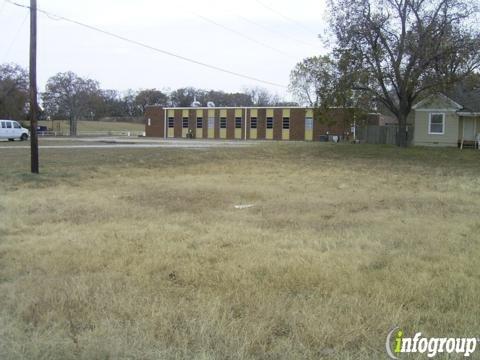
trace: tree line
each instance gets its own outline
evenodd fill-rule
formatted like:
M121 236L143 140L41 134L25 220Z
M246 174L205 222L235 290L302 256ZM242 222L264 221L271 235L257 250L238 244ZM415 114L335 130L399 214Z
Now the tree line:
M44 90L41 94L41 113L43 118L76 120L80 119L97 120L106 117L139 117L143 115L146 107L150 105L158 105L176 107L189 107L195 99L205 107L210 100L217 106L269 106L296 105L296 103L283 102L279 96L259 87L247 88L240 92L231 93L218 90L207 90L190 87L181 88L171 91L164 91L156 89L129 90L125 92L109 89L102 89L98 81L80 76L72 72L57 73L48 79ZM2 64L0 68L0 118L9 118L23 120L29 118L28 110L29 106L28 71L16 64Z
M415 103L432 93L441 92L446 93L468 81L470 88L480 88L480 33L478 25L480 4L477 0L328 0L329 28L327 42L331 44L331 52L326 55L309 57L299 62L291 72L289 90L302 105L308 105L318 109L317 114L333 106L387 112L397 118L399 126L399 145L406 146L407 119ZM121 93L115 90L102 90L96 80L82 78L71 72L57 74L50 78L41 97L44 115L54 118L70 119L74 123L78 118L96 119L107 116L141 116L148 105L157 104L168 106L189 106L195 99L206 106L207 101L212 101L218 106L281 106L298 104L282 102L278 97L261 88L253 88L237 93L197 89L190 87L169 91L151 89ZM28 117L28 84L27 73L20 65L0 65L0 117L23 118Z

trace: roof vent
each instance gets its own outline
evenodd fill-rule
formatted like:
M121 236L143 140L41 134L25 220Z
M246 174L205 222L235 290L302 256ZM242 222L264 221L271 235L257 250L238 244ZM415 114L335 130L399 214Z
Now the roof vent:
M194 96L194 100L191 104L191 107L200 107L203 105L198 101L196 100L196 96Z

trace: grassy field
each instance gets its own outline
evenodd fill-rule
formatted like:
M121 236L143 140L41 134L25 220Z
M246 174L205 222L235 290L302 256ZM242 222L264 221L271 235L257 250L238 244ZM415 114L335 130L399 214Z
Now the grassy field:
M145 131L145 125L136 123L128 122L117 122L95 121L78 121L77 127L77 131L82 132L96 132L119 131L130 131L141 132ZM52 121L41 121L39 125L47 126L49 129L53 129L53 131L58 131L62 132L66 134L69 132L69 125L68 121L60 120L56 120ZM24 124L28 125L28 120Z
M396 323L410 335L419 330L426 336L479 336L480 260L480 151L462 151L455 149L399 149L387 146L272 143L246 148L192 150L177 149L79 150L42 150L42 174L37 177L28 174L28 151L19 149L2 150L0 200L0 359L384 359L386 333ZM251 209L235 209L236 204L255 204Z

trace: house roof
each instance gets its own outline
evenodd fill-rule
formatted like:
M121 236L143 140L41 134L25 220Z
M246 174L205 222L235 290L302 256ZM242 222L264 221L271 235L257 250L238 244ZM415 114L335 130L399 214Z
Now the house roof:
M430 95L413 106L413 109L418 110L443 109L448 109L465 114L480 114L480 83L477 79L473 81L465 81L458 84L449 90L443 93L438 93Z
M447 96L456 102L462 105L463 109L460 111L467 112L480 113L480 86L476 88L470 89L465 89L464 87L458 86L449 93Z
M455 111L461 110L464 106L455 101L446 95L441 93L436 93L438 94L433 94L427 97L416 104L412 107L414 110L427 109L449 109Z

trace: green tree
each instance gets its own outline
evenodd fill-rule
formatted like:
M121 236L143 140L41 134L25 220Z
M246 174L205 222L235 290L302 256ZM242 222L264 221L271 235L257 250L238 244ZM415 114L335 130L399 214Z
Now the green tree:
M351 84L351 88L367 93L376 101L380 102L397 117L399 124L399 146L406 146L406 122L413 105L419 98L430 92L448 88L480 67L480 53L478 28L474 17L476 13L475 3L464 0L330 0L330 27L337 41L335 51L340 69Z
M64 73L59 73L48 79L45 92L42 95L43 104L46 114L58 119L68 119L70 123L70 135L74 137L77 133L77 121L82 118L91 119L95 118L95 112L99 105L99 101L102 95L97 81L90 79L80 77L71 71Z
M206 92L201 101L205 104L210 101L214 102L216 106L248 106L252 105L251 99L247 94L243 93L229 93L222 91L215 90L211 90Z
M128 116L125 111L124 103L121 94L116 90L101 90L98 99L98 103L96 111L95 109L96 118L107 117L119 117Z
M139 91L135 97L135 103L141 115L143 115L147 106L152 105L158 105L167 106L169 102L169 98L168 95L159 90L155 89L148 89Z
M338 89L339 82L339 78L335 62L327 55L323 56L316 56L307 58L297 64L292 71L290 75L290 79L289 90L299 102L313 107L317 107L323 104L330 104L334 102L335 93Z
M180 88L171 92L170 95L170 102L172 106L183 107L188 107L191 105L195 98L202 103L202 105L206 106L206 102L204 105L205 90L198 89L191 87L184 88Z
M29 95L29 83L27 71L18 65L14 64L5 64L0 66L0 118L21 119L25 119L28 113Z

